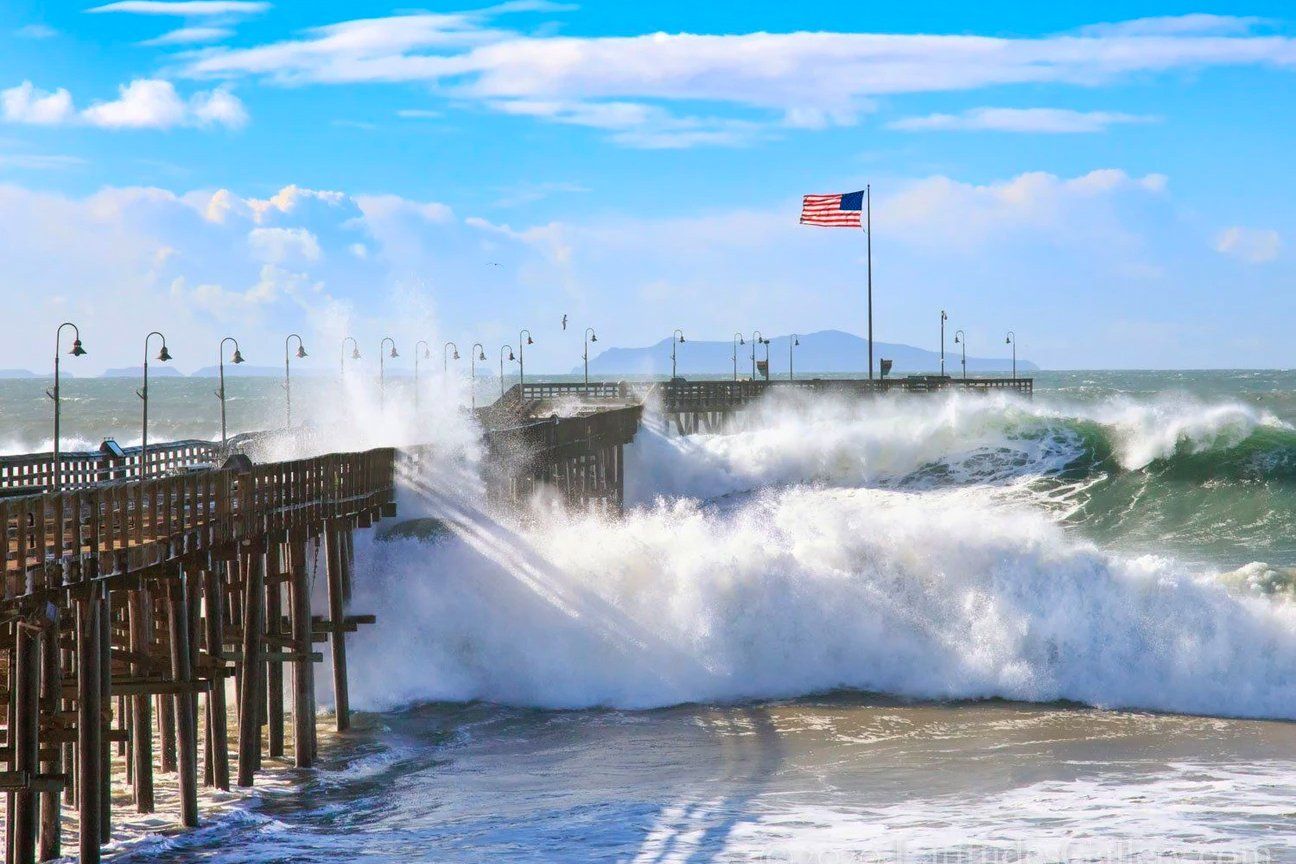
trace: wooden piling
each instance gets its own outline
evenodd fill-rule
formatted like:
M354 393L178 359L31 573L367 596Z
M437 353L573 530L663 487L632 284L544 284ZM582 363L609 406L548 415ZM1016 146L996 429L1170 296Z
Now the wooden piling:
M297 767L310 767L314 761L314 735L315 709L313 687L314 670L310 655L312 650L310 586L307 579L306 562L306 546L303 538L294 536L290 546L289 560L290 576L290 614L292 649L297 656L292 665L294 762Z
M344 591L346 558L342 546L342 532L336 520L329 520L324 535L326 554L326 574L330 613L330 632L333 661L333 673L336 727L339 732L347 731L350 727L349 718L349 694L346 657Z
M207 735L210 745L208 758L212 783L219 789L228 790L230 786L230 776L226 692L226 682L223 672L223 617L225 605L222 595L222 578L217 569L211 568L204 572L204 620L207 649L210 656L220 662L221 667L218 674L213 678L211 688L207 694Z
M41 654L41 668L42 710L52 717L62 710L62 654L60 646L60 617L57 610L42 635ZM62 787L46 789L40 798L40 828L38 856L41 861L49 861L61 857L61 839ZM55 776L63 774L63 747L54 744L51 748L52 757L42 762L41 769L46 775Z
M267 720L267 750L269 758L281 758L284 754L284 697L283 664L280 659L268 659L266 664L267 696L266 716ZM273 639L278 650L283 633L282 620L283 616L282 603L283 577L287 567L282 543L272 543L269 548L267 559L270 571L266 583L266 595L267 635Z
M40 630L23 620L15 625L16 637L12 660L15 673L12 678L14 685L11 693L14 709L8 744L11 751L11 766L23 779L23 786L10 795L14 798L14 816L10 831L13 860L18 864L35 864L38 821L38 797L32 786L38 772L39 748L39 722Z
M242 673L240 677L239 734L237 785L244 788L252 785L260 751L260 670L265 669L261 657L264 647L263 637L264 617L264 580L265 558L260 549L242 553L246 560L242 569L245 574L242 661Z
M152 701L148 693L131 696L131 753L134 802L138 813L152 813L155 808L153 774ZM152 612L146 588L142 586L128 592L129 634L129 646L133 657L131 667L133 675L144 678L151 671L145 658L150 644L146 616Z
M198 825L197 784L197 734L191 694L185 687L192 682L187 581L188 573L180 572L168 581L169 612L168 616L172 679L179 687L173 697L177 736L177 762L182 821L185 826L192 827Z
M100 632L102 608L98 596L102 591L97 584L92 584L84 596L77 599L76 646L77 678L77 738L76 765L79 826L79 848L80 864L99 864L101 857L101 774L105 767L102 758L102 713L100 676L101 670L101 641Z

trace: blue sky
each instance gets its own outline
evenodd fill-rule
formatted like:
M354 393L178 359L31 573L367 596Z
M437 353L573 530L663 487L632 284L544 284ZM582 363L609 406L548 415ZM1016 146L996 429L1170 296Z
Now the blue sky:
M579 360L578 336L557 329L561 314L596 327L604 344L648 345L682 326L691 338L725 338L736 329L781 333L834 327L862 332L862 236L796 225L799 195L874 186L877 338L933 347L941 307L968 333L973 354L992 354L1012 327L1025 354L1048 367L1290 366L1296 182L1287 166L1296 127L1296 30L1286 3L977 4L502 2L496 5L434 4L419 10L358 3L191 2L45 3L11 0L0 9L0 259L8 262L0 299L20 310L21 334L0 347L0 366L39 367L53 326L68 316L84 324L92 369L134 361L136 336L158 326L200 349L181 368L209 365L218 338L230 331L267 362L289 328L326 345L351 332L367 344L382 338L502 342L529 326L537 339L528 366L566 371Z

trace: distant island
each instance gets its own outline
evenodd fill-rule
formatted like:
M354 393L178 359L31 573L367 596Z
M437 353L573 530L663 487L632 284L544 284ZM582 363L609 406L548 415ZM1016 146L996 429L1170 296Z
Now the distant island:
M835 374L855 372L867 375L868 339L836 329L799 335L799 345L793 349L794 374L831 373ZM671 341L669 337L653 345L639 348L610 348L590 358L589 366L591 375L669 375L671 370ZM690 340L676 346L677 370L681 377L696 374L716 375L733 372L732 342ZM874 361L893 360L891 376L937 372L940 367L940 353L908 345L875 342ZM787 377L790 334L769 339L770 377ZM967 362L968 373L1011 373L1011 356L990 358L969 356ZM952 334L946 348L946 374L962 374L960 346L952 345ZM740 377L751 377L751 347L749 343L738 348L738 373ZM1037 365L1019 357L1017 363L1019 373L1039 370ZM761 345L756 358L764 360L767 348ZM581 374L583 365L572 369L572 374Z

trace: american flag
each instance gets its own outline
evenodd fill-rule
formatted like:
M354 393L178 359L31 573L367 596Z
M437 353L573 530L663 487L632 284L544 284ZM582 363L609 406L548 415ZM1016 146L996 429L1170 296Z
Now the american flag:
M862 228L861 215L864 204L864 191L848 193L804 195L800 220L801 224L830 227Z

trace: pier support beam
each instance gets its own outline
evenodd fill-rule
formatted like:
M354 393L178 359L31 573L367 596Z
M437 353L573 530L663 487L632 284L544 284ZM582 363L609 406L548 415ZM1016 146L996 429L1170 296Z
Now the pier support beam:
M130 750L135 807L138 813L151 813L155 810L153 775L152 700L148 694L131 696L131 746ZM152 608L145 586L129 591L128 600L130 650L133 656L132 673L138 678L150 674L145 658L150 644L148 616Z
M16 864L35 864L38 821L38 797L31 784L38 772L39 748L39 724L40 630L23 620L15 625L16 632L12 674L13 688L11 694L14 704L8 743L11 753L12 768L26 777L25 786L12 793L14 818L10 830L11 853Z
M182 821L185 826L192 827L198 825L197 784L197 733L191 693L183 687L172 698L176 721L178 760L178 776ZM170 654L172 679L179 685L192 684L188 599L188 574L181 571L168 580Z
M349 696L344 623L344 589L347 579L345 572L347 557L344 551L343 530L337 520L329 520L325 533L327 584L329 600L331 645L333 658L333 672L336 725L338 732L346 731L350 728L349 715Z
M41 648L41 680L43 711L52 716L62 709L62 653L60 645L59 616L56 611L53 619L43 632ZM61 857L62 788L50 788L41 795L40 814L39 857L41 861L49 861ZM55 745L52 749L52 757L42 762L42 772L51 775L63 774L64 754L63 747Z
M284 754L284 686L283 663L278 659L269 659L266 664L267 686L267 703L266 708L268 757L281 758ZM266 581L266 594L267 636L280 638L283 634L282 622L283 618L282 601L283 577L288 568L283 543L271 543L267 556L269 574ZM274 638L277 648L281 640Z
M306 569L306 547L304 539L295 537L290 545L290 603L293 650L299 655L292 668L293 698L294 752L295 765L302 768L313 766L315 755L314 726L315 721L314 676L313 663L309 656L312 650L310 589Z
M237 785L241 787L252 787L260 755L261 737L260 710L261 676L264 666L261 656L264 650L264 588L265 556L260 549L242 553L244 578L243 606L244 618L242 673L240 677L239 734Z
M230 790L229 749L227 719L226 684L222 662L214 677L206 698L208 754L206 769L211 776L210 782L221 790ZM225 605L222 590L222 577L214 567L204 571L204 612L205 637L208 653L214 659L220 661L223 655L223 626Z
M96 583L88 587L88 595L77 599L76 644L77 674L77 790L79 823L79 848L80 864L100 864L102 809L102 755L101 646L102 607L99 595L102 589Z

